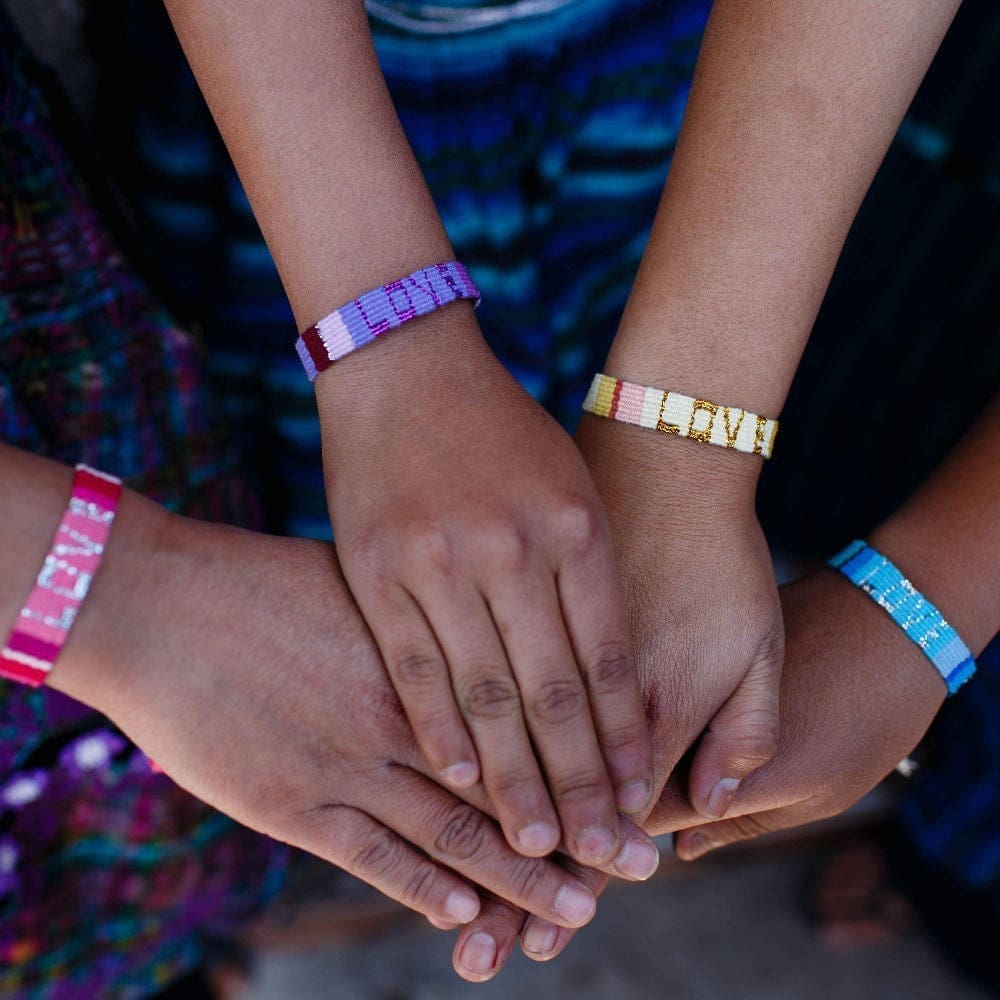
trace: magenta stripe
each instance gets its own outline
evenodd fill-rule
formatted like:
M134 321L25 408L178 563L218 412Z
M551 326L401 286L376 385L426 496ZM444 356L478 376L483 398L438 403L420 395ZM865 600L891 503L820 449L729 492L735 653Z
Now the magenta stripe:
M53 664L58 655L60 647L43 641L16 629L10 636L6 646L13 651L22 653Z

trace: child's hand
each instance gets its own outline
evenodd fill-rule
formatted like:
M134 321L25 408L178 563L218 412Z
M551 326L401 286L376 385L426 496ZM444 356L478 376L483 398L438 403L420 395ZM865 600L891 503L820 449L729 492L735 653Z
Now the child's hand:
M651 750L605 513L586 467L570 439L515 383L484 345L468 305L456 304L417 321L339 363L317 380L329 505L344 573L378 644L422 750L443 782L460 789L482 779L511 847L527 855L545 855L562 839L571 856L587 864L600 864L614 857L622 843L617 812L643 812L652 796Z
M783 623L771 559L754 510L754 490L761 460L724 449L665 436L645 429L585 416L576 438L608 509L621 569L653 735L660 787L685 753L697 742L688 789L693 803L703 817L723 817L742 780L774 755L778 722L778 692L783 651Z

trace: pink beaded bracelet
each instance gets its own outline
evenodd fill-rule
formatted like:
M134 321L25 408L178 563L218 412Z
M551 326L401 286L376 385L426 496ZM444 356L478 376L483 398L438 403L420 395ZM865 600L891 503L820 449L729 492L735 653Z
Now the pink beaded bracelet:
M60 652L101 561L122 492L121 480L83 465L75 468L71 497L35 584L0 654L0 676L36 687L44 683Z

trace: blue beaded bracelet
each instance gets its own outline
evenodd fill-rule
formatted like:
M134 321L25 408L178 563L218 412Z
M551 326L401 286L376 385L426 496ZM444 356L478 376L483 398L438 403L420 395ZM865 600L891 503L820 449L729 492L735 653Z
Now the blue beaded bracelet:
M862 541L854 540L842 551L829 560L829 565L840 572L884 609L933 664L943 679L951 696L975 673L975 663L970 651L953 627L949 625L936 607L914 588L892 562Z

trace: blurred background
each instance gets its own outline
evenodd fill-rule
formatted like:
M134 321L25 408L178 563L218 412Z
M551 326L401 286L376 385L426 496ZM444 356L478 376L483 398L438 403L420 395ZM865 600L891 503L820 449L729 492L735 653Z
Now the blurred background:
M996 938L1000 925L1000 690L995 670L948 706L918 755L922 765L908 782L896 776L839 820L687 866L668 858L652 885L609 890L595 920L559 960L544 968L517 957L495 983L475 988L461 983L450 969L451 936L434 931L351 880L307 857L294 857L277 903L243 938L207 942L219 995L255 1000L487 997L870 998L974 998L1000 994ZM1000 385L1000 14L990 0L967 0L861 209L784 412L781 446L762 478L759 513L786 579L878 524L927 474ZM251 213L159 4L143 0L7 0L6 7L44 68L37 69L74 160L133 265L180 320L203 340L216 395L217 425L232 463L250 470L270 529L323 538L329 533L319 477L318 430L291 345L295 327ZM537 384L524 382L560 416L578 412L579 389L573 377ZM682 4L692 43L676 67L676 91L682 99L708 4ZM607 345L596 339L590 353L601 357Z

